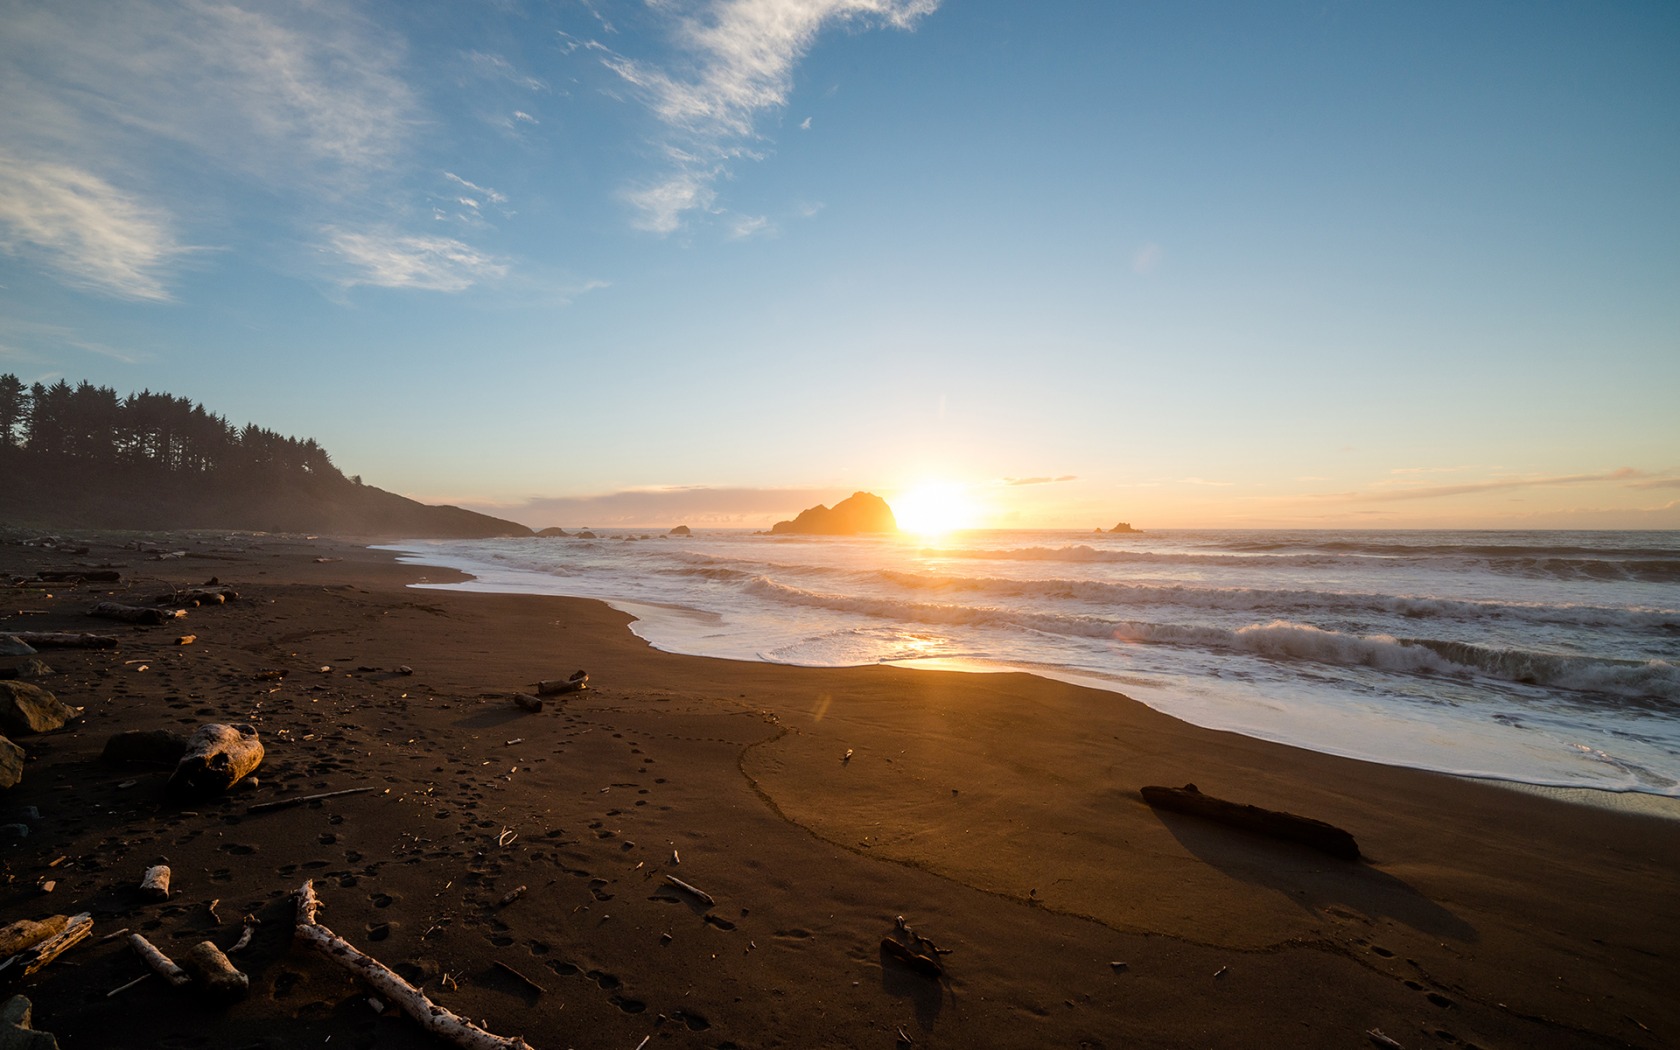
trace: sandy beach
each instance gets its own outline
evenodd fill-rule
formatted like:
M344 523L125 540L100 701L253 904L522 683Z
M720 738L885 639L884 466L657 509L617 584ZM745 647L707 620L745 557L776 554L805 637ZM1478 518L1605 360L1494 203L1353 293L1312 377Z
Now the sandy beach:
M15 738L28 754L23 781L0 798L0 821L28 828L4 839L3 921L91 911L94 935L33 976L8 981L65 1048L434 1047L444 1045L292 936L294 891L313 878L328 926L457 1013L536 1048L985 1047L1361 1047L1378 1031L1402 1047L1658 1047L1680 1045L1680 819L1660 801L1639 812L1307 752L1186 725L1116 695L1020 674L977 675L892 668L811 669L668 655L628 632L628 617L591 600L413 590L408 583L452 579L350 541L275 536L99 534L77 555L9 542L0 547L0 576L94 564L120 569L120 583L1 590L0 631L92 630L119 638L118 649L42 651L56 674L36 681L86 715L61 731ZM207 721L254 724L268 751L251 788L185 806L164 797L168 768L101 763L105 740L128 729L194 729ZM1192 783L1208 794L1330 821L1355 835L1365 859L1354 863L1144 804L1139 787ZM152 978L109 996L146 971L116 931L139 931L172 955L205 938L231 945L248 913L262 922L235 962L251 976L249 996L223 1007ZM111 624L86 616L97 600L139 601L214 577L241 597L158 627ZM942 980L919 974L881 952L899 917L944 950ZM528 713L506 694L587 669L591 688ZM162 861L175 875L171 899L147 903L135 889L144 869ZM372 791L253 815L250 805L356 786ZM711 905L673 886L667 875L705 891Z

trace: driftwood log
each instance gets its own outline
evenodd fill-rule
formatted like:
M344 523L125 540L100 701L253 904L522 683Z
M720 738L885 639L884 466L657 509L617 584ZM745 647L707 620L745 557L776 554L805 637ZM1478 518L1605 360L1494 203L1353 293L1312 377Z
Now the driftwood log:
M165 979L171 986L182 987L192 982L192 976L178 965L142 935L137 933L129 933L128 942L149 969Z
M418 989L376 960L363 954L316 920L316 913L321 905L314 892L312 880L307 880L299 890L296 938L362 979L377 992L399 1007L428 1031L466 1050L531 1050L523 1038L496 1036L433 1002Z
M54 915L40 920L22 919L0 928L0 958L9 958L63 931L70 919L67 915Z
M544 680L536 683L535 690L539 696L556 695L586 690L588 682L588 674L582 670L578 670L566 679Z
M178 610L163 609L147 606L136 606L107 601L98 603L91 609L89 614L96 617L140 624L163 624L183 614Z
M257 768L264 756L264 748L254 727L246 724L232 725L211 723L202 726L189 738L187 748L168 781L168 789L179 795L202 795L224 793L234 784Z
M182 955L179 965L196 983L214 998L225 1001L236 1000L246 996L249 986L249 977L234 967L225 954L211 941L205 940L195 945Z
M517 706L528 712L539 713L543 710L545 702L541 697L520 693L513 693L512 697Z
M1302 844L1343 860L1357 861L1361 855L1353 835L1343 829L1325 822L1288 813L1224 800L1202 794L1193 783L1181 788L1146 786L1141 789L1143 800L1153 807L1188 814L1271 837Z
M233 588L224 586L182 589L158 596L156 600L158 604L175 607L199 607L207 605L218 605L237 600L239 595Z
M64 952L91 934L93 925L91 913L81 913L68 918L63 928L56 933L0 962L0 971L9 971L15 966L21 966L22 975L31 975L47 965Z
M142 896L152 900L164 900L169 897L171 873L169 866L160 864L147 868L139 886L139 891Z
M121 575L119 571L107 569L70 569L68 570L40 570L35 573L37 580L52 582L120 582Z
M54 648L61 649L73 648L77 649L116 648L119 644L118 639L111 636L72 632L21 632L13 631L8 634L37 650Z

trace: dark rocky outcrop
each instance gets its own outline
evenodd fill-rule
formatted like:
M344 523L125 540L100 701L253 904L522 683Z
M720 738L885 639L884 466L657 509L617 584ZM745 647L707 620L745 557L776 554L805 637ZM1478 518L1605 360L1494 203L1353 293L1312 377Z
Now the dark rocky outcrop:
M535 534L539 537L548 538L565 537L571 535L562 528L558 527L550 527L540 530Z
M63 703L56 698L52 692L30 684L13 681L0 681L0 730L9 735L22 735L52 731L82 716L83 710Z
M1133 533L1137 533L1141 531L1132 527L1128 522L1120 522L1114 527L1108 530L1109 533L1119 533L1124 534Z
M687 537L692 535L691 529L685 525L679 525L669 530L668 535L680 537Z
M850 535L880 533L897 533L898 527L893 512L884 500L872 493L857 492L830 508L823 504L801 512L794 520L777 522L770 531L774 535L792 534L811 535Z

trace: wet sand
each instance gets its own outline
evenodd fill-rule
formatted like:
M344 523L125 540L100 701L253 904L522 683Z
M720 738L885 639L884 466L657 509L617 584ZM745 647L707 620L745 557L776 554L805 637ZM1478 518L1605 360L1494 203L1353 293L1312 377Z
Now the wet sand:
M64 1048L438 1047L441 1043L291 937L292 893L314 878L327 925L458 1013L540 1049L664 1047L1359 1047L1378 1029L1403 1047L1680 1046L1680 821L1316 754L1189 726L1115 695L1020 674L979 675L889 668L808 669L677 656L653 651L626 629L628 617L594 601L408 589L410 581L455 579L349 542L266 536L155 536L142 545L187 554L164 560L106 534L79 555L0 545L0 575L107 562L124 571L121 584L0 591L0 630L96 630L120 638L118 650L42 652L59 673L38 683L87 712L78 726L17 740L29 754L23 782L0 797L0 821L28 824L28 836L5 838L0 921L90 910L95 935L34 976L10 981ZM209 720L255 724L268 748L254 788L186 806L163 797L167 769L101 764L104 741L124 729L192 728ZM1144 805L1139 787L1189 783L1212 795L1315 817L1352 831L1366 858L1354 863ZM205 938L231 945L247 912L262 920L251 946L233 958L252 978L247 999L220 1007L154 978L107 996L145 971L114 931L136 929L172 955ZM216 576L242 598L159 627L116 626L85 616L98 599L138 600ZM948 952L938 981L882 955L898 916ZM503 694L584 668L592 688L527 714ZM163 860L174 869L174 896L149 904L135 890L145 867ZM377 790L255 815L251 804L362 785ZM669 884L667 874L705 890L709 906Z

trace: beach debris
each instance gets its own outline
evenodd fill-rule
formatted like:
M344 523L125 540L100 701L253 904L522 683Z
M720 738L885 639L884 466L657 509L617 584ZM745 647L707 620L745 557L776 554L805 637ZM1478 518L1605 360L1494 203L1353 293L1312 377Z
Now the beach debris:
M1403 1050L1402 1044L1389 1037L1379 1029L1374 1028L1365 1032L1373 1044L1386 1050Z
M194 608L209 605L219 605L237 600L240 596L233 588L224 586L205 586L203 587L174 590L155 599L158 604L177 608L188 607Z
M69 917L62 928L50 936L12 955L0 963L0 974L20 966L24 976L31 975L50 963L65 951L92 934L92 914L83 912Z
M54 582L101 582L112 583L121 581L121 574L118 570L102 569L72 569L56 570L42 569L35 572L35 580Z
M116 648L120 644L117 638L111 636L74 632L11 632L9 636L37 650L53 648L64 649L70 648L79 649Z
M58 729L82 716L84 709L63 704L53 693L32 684L13 681L0 681L0 730L9 735L22 735L42 733Z
M689 883L672 875L666 874L665 878L668 883L699 900L709 907L715 906L715 900L711 895Z
M1222 965L1213 975L1214 978L1222 978L1229 970L1228 966Z
M545 988L515 968L499 960L492 960L492 966L514 977L541 995L546 992Z
M204 940L193 946L181 957L180 968L190 974L195 983L216 999L230 1001L243 998L249 990L249 977L235 967L223 952L212 941Z
M136 606L107 601L96 604L89 612L90 616L139 624L155 625L164 623L184 615L181 610L164 609L148 606Z
M580 669L565 679L546 680L537 682L535 686L535 692L540 696L556 695L586 690L589 677L586 672Z
M466 1050L531 1050L523 1038L497 1036L433 1002L418 989L376 960L362 953L317 921L316 914L322 904L314 893L313 880L307 880L298 891L298 907L295 937L363 980L376 992L397 1006L428 1031Z
M847 748L841 760L843 764L848 764L854 755L854 750L851 748Z
M1112 961L1108 964L1115 973L1122 973L1129 971L1129 963L1122 961Z
M162 977L172 986L183 987L191 983L192 976L139 933L130 933L127 941L150 971ZM112 995L133 985L136 981L115 990L107 995Z
M187 749L188 738L185 734L172 730L133 730L108 737L100 758L107 763L137 762L165 767L177 765Z
M186 750L168 781L168 788L178 795L199 795L223 793L258 767L264 756L264 749L255 727L247 724L232 725L209 723L200 727L189 739Z
M174 644L182 646L194 644L196 641L196 635L190 634L186 634L177 637Z
M1359 849L1352 835L1345 830L1325 822L1288 813L1228 801L1202 794L1193 783L1181 788L1146 786L1140 790L1144 801L1154 808L1184 813L1271 837L1302 844L1343 860L1356 861L1360 859Z
M170 889L171 870L168 865L160 864L147 868L139 886L140 895L153 900L164 900L169 897Z
M61 932L69 922L69 916L59 914L38 920L22 919L0 928L0 957L9 958Z
M895 918L895 931L900 939L889 936L882 938L881 949L883 954L896 960L915 972L934 979L942 978L946 972L939 957L951 953L949 949L941 949L931 940L910 927L902 915Z
M527 885L521 884L500 898L497 903L497 908L505 907L520 898L528 889Z
M255 804L247 807L246 814L254 814L289 808L315 801L378 790L375 784L357 787L337 790L301 796L296 796Z
M498 847L505 847L512 844L518 837L518 834L509 827L504 826L497 840Z
M250 944L259 921L254 915L248 914L243 918L244 925L240 937L227 950L227 954L231 955L240 952Z
M544 707L544 700L538 696L522 693L513 693L512 697L515 704L523 710L534 713L540 713Z
M51 1033L35 1030L32 1026L32 1003L26 996L15 995L0 1006L0 1048L7 1050L58 1050L57 1040Z

